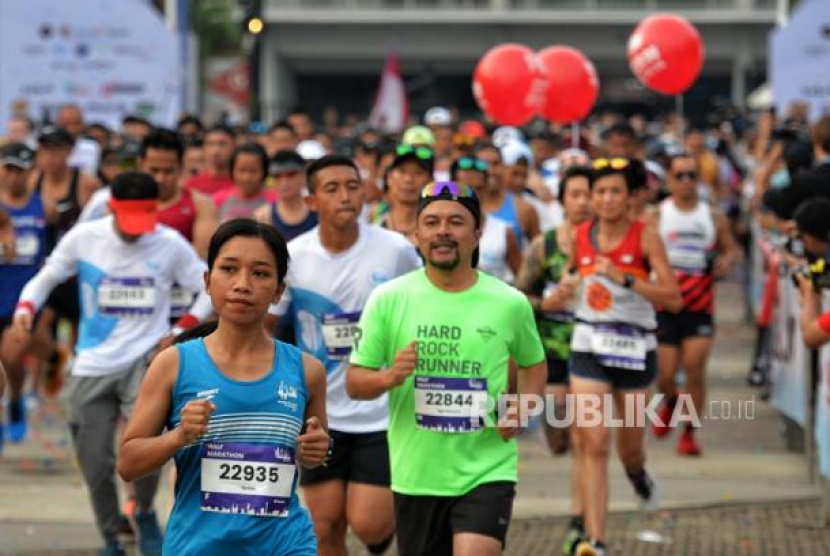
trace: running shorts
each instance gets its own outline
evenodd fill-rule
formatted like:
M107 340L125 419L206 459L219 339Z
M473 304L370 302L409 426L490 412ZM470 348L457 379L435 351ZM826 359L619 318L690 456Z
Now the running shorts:
M493 482L479 485L466 494L456 497L394 494L398 556L452 556L453 535L459 533L473 533L495 538L505 546L515 492L515 484L511 482Z

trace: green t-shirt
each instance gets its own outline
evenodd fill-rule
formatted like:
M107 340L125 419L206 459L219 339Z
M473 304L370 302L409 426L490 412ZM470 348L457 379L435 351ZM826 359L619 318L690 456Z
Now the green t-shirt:
M508 391L508 362L511 357L523 368L544 361L544 354L531 307L522 293L492 277L479 272L477 284L464 292L452 293L438 289L427 278L424 270L416 270L381 286L372 293L363 311L351 359L351 364L374 369L392 366L398 352L417 339L419 358L418 365L412 377L389 393L389 441L393 492L411 495L462 496L480 484L498 481L517 482L518 450L515 440L505 442L494 427L488 427L472 416L486 405L486 397L496 401L499 395ZM495 422L493 405L490 421Z

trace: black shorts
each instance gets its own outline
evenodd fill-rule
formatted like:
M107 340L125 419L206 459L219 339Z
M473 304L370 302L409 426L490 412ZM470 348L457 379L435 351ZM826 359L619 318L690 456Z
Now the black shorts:
M546 358L548 373L547 383L553 385L568 385L568 360L556 359L550 356L549 356Z
M638 390L648 388L654 381L657 375L657 367L656 352L652 350L646 353L645 370L633 370L606 366L600 363L592 353L580 352L572 352L569 362L569 372L572 376L609 383L616 390Z
M334 480L341 480L345 482L363 483L373 485L389 487L390 483L389 455L386 431L367 433L346 433L330 429L329 434L333 441L331 456L326 466L321 466L311 469L301 468L300 485L304 486Z
M713 316L707 313L683 311L679 313L657 312L657 319L658 327L656 333L659 345L679 346L686 339L695 337L712 338L715 330Z
M71 279L59 285L52 291L44 306L52 309L61 316L69 320L76 326L79 321L80 315L79 292L78 283L76 279Z
M466 494L458 497L442 496L414 496L394 493L397 544L399 556L452 556L453 535L459 533L474 533L498 539L504 548L515 495L515 483L505 481L481 484Z

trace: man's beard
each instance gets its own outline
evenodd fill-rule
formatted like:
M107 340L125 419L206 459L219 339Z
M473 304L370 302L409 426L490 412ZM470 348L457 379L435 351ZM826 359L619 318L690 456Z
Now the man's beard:
M460 255L458 249L458 244L453 241L451 247L455 249L455 257L453 260L441 261L436 261L431 258L428 258L430 265L440 270L451 271L455 269L460 264ZM437 247L444 247L451 246L446 243L440 243L437 245L431 245L431 250Z

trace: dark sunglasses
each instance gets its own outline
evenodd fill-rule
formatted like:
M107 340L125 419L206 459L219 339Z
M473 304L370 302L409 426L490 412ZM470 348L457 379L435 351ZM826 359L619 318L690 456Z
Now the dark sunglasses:
M421 196L423 198L437 197L441 196L446 192L451 196L454 201L460 198L471 198L475 196L474 192L468 185L449 181L443 181L441 182L433 182L427 185L422 189Z
M433 154L432 150L426 147L416 147L408 145L401 145L396 148L396 153L398 156L413 155L422 160L428 161L433 159Z
M457 168L460 170L476 170L480 172L488 172L489 165L484 161L480 159L471 157L464 157L457 160Z
M696 181L698 177L697 172L691 171L685 172L676 172L673 174L676 180L685 180Z

